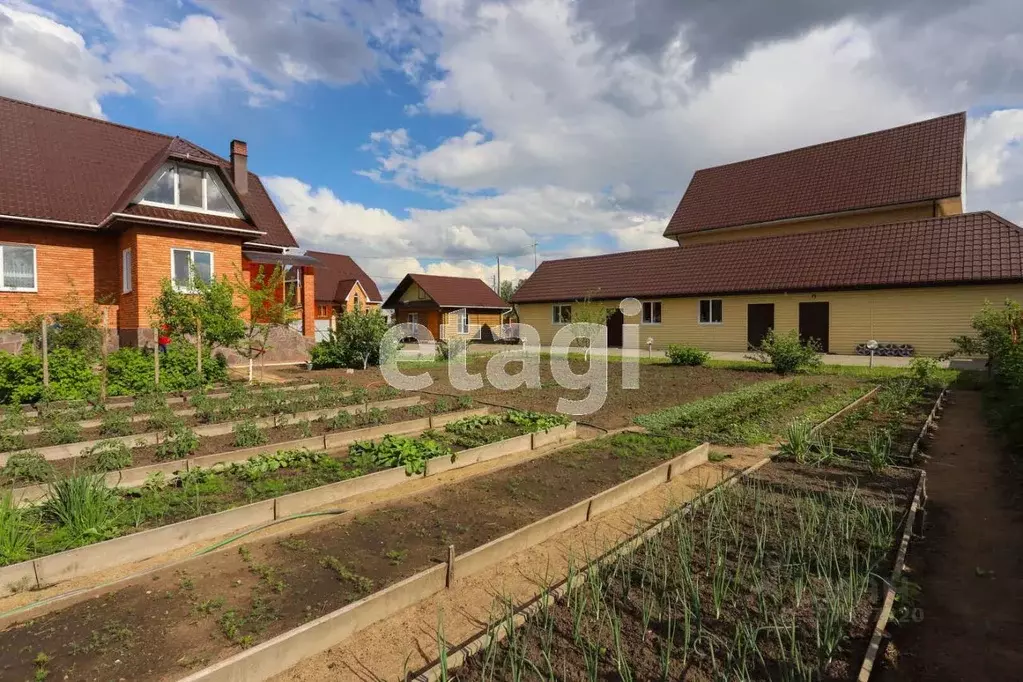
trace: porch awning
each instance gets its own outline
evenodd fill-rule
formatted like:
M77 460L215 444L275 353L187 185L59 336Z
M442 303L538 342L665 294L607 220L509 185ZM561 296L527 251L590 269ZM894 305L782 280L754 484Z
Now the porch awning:
M304 255L290 254L243 250L242 254L245 259L255 263L279 265L310 266L314 267L321 264L314 258Z

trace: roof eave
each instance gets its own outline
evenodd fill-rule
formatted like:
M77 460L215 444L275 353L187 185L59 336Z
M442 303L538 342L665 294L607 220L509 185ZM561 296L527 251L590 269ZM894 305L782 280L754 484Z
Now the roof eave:
M254 237L265 236L267 232L253 229L246 229L181 221L124 213L112 213L103 224L113 223L118 221L133 222L141 221L149 223L166 225L173 227L185 227L191 230L240 236L250 236Z

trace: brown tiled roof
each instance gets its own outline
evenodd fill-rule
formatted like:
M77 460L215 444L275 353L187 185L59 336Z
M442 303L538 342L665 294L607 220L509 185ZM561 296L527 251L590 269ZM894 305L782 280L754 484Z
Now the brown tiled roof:
M382 296L376 283L352 258L346 255L314 251L307 251L306 255L316 259L321 265L315 267L316 300L343 302L344 297L336 298L342 282L358 280L372 303L382 301ZM345 291L345 296L351 288L351 283Z
M1006 281L1023 281L1023 229L988 211L924 220L729 241L543 262L511 298L518 303L606 298L676 296L897 287Z
M510 306L481 279L418 274L407 274L391 294L382 307L393 308L404 291L413 282L419 285L428 296L441 307L460 308L496 308L505 309Z
M953 197L961 194L966 114L958 113L900 127L697 171L665 230L666 237L720 228Z
M0 215L75 223L97 227L113 213L126 211L129 202L167 158L187 158L193 162L218 167L227 186L232 188L230 162L185 140L6 98L0 96ZM248 193L237 198L248 218L243 229L263 231L267 235L251 240L279 246L298 246L257 176L249 172ZM213 225L212 217L192 212L170 211L200 218L189 221Z

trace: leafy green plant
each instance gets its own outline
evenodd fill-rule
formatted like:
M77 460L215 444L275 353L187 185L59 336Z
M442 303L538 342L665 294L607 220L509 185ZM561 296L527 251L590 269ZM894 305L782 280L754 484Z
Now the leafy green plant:
M124 436L131 433L133 424L127 411L120 409L113 409L103 412L99 429L100 435L105 437L120 436Z
M324 453L302 449L294 450L280 450L274 453L268 453L255 456L242 462L226 463L217 464L207 469L199 469L204 473L237 475L245 480L253 481L262 478L267 474L282 469L309 467L321 464L334 462L334 460Z
M135 399L132 410L136 414L144 414L165 409L168 406L166 394L161 390L154 390L139 393Z
M14 482L43 482L51 479L55 471L53 465L40 454L34 451L29 451L12 454L0 472L5 478Z
M517 426L523 427L526 432L547 431L553 428L569 424L571 420L567 416L560 414L554 414L540 413L532 411L509 410L505 415L507 421Z
M124 442L117 440L106 440L82 451L82 455L86 462L89 470L95 472L108 472L131 467L133 462L132 450Z
M330 430L344 430L349 428L353 425L354 417L350 412L342 411L332 417L326 420L327 425Z
M157 458L163 460L181 459L190 456L200 447L200 440L193 430L179 423L164 434L162 441L157 445L155 453Z
M784 375L817 367L821 364L820 354L820 346L814 338L804 343L800 338L798 331L792 330L784 334L779 334L771 328L765 337L760 347L754 350L748 357L757 361L770 364L778 374Z
M74 443L81 440L82 429L79 423L73 420L61 419L49 419L47 422L43 432L44 439L52 445Z
M379 310L357 310L343 312L336 320L335 329L330 331L329 338L316 344L309 353L314 368L351 368L364 369L371 365L378 365L381 361L380 353L381 343L388 328L387 320Z
M7 565L23 561L29 558L37 525L28 511L15 503L11 492L5 492L0 497L0 565Z
M809 458L814 444L813 429L811 424L803 420L797 420L788 425L784 434L785 440L781 445L779 451L784 456L790 457L801 463L806 463Z
M692 346L672 344L668 346L666 354L672 365L695 366L699 366L705 364L710 357L708 353Z
M50 484L49 496L42 508L44 516L66 531L72 544L77 544L84 540L91 541L112 537L118 515L118 498L114 491L107 487L102 474L73 476L59 479Z
M264 444L269 441L268 435L250 418L240 422L233 427L234 441L235 447L252 447Z
M349 447L349 454L360 467L369 470L396 467L404 467L407 475L424 473L426 460L441 456L453 455L451 448L434 439L424 437L416 438L388 435L379 441L359 441Z
M890 433L886 430L880 429L872 429L868 435L867 448L868 464L871 470L876 473L883 471L891 462L892 441Z
M925 388L933 388L940 387L943 383L941 376L941 367L936 359L925 357L915 357L910 362L910 371L911 375L918 385Z
M151 413L147 422L147 429L155 431L167 431L172 430L184 424L183 419L167 406L155 410Z

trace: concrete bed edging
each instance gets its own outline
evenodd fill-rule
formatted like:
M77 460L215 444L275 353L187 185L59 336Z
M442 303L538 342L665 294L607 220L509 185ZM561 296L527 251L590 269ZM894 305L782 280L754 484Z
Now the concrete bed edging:
M351 430L334 434L298 439L241 449L123 469L105 473L105 481L109 487L133 488L143 486L150 475L158 472L171 477L183 470L188 471L198 468L206 468L216 464L243 461L262 454L270 454L287 449L334 450L357 441L373 439L388 435L403 435L422 431L465 418L489 413L489 408L478 408L388 424ZM38 502L45 497L49 490L49 484L38 484L12 489L15 504ZM329 439L330 435L345 436L340 439Z
M909 457L910 463L914 463L921 450L921 444L936 420L938 415L941 410L948 393L948 388L943 388L939 394L931 410L910 450Z
M92 418L75 422L83 429L95 428L102 425L102 418ZM189 407L171 411L176 416L185 417L194 415L197 412L195 408ZM148 420L152 415L147 413L133 414L129 416L130 423L139 423ZM22 431L22 435L33 435L39 433L43 430L41 426L30 426ZM209 394L209 398L216 399L229 396L230 394L225 393L223 394ZM299 387L291 390L293 392L299 390L309 390L319 385L313 384L306 387ZM352 391L346 391L338 394L339 397L346 397L352 395ZM133 402L127 405L133 405ZM118 406L118 410L122 409Z
M37 588L135 561L139 561L201 541L257 526L373 491L399 486L411 478L401 466L343 481L262 501L53 554L0 568L0 597L25 588ZM445 471L532 449L530 434L465 451L469 456L459 464L457 452L454 465L444 469ZM565 427L565 438L575 434L574 422L571 430ZM507 441L514 441L517 445L513 449L506 446ZM427 470L418 478L436 475Z
M888 581L883 602L875 624L871 638L857 677L857 682L869 682L891 614L896 594L896 585L903 572L910 541L912 537L916 515L925 502L926 472L921 470L916 490L908 513L905 520L903 531L890 580Z
M159 443L160 431L84 441L35 449L29 449L0 453L0 467L5 464L10 456L27 452L34 452L49 460L69 459L81 456L82 450L92 447L102 442L120 442L130 445L151 445ZM324 408L287 415L296 420L331 418L342 412L357 414L374 409L393 409L412 406L421 403L421 396L416 396L331 408ZM198 436L216 436L231 433L235 425L249 419L240 419L227 422L197 426L191 430ZM274 425L274 416L252 420L261 428Z
M180 679L179 682L256 682L286 671L302 660L325 650L359 631L448 588L447 576L451 570L455 576L472 575L508 557L545 541L559 533L588 522L591 497L459 556L449 552L448 561L454 560L454 566L442 564L429 569L306 624L285 632L270 640ZM690 459L705 462L709 452L709 444L705 443L669 461L680 464ZM618 496L618 505L639 496L650 489L633 487L631 497ZM663 464L658 466L667 482L671 467Z

